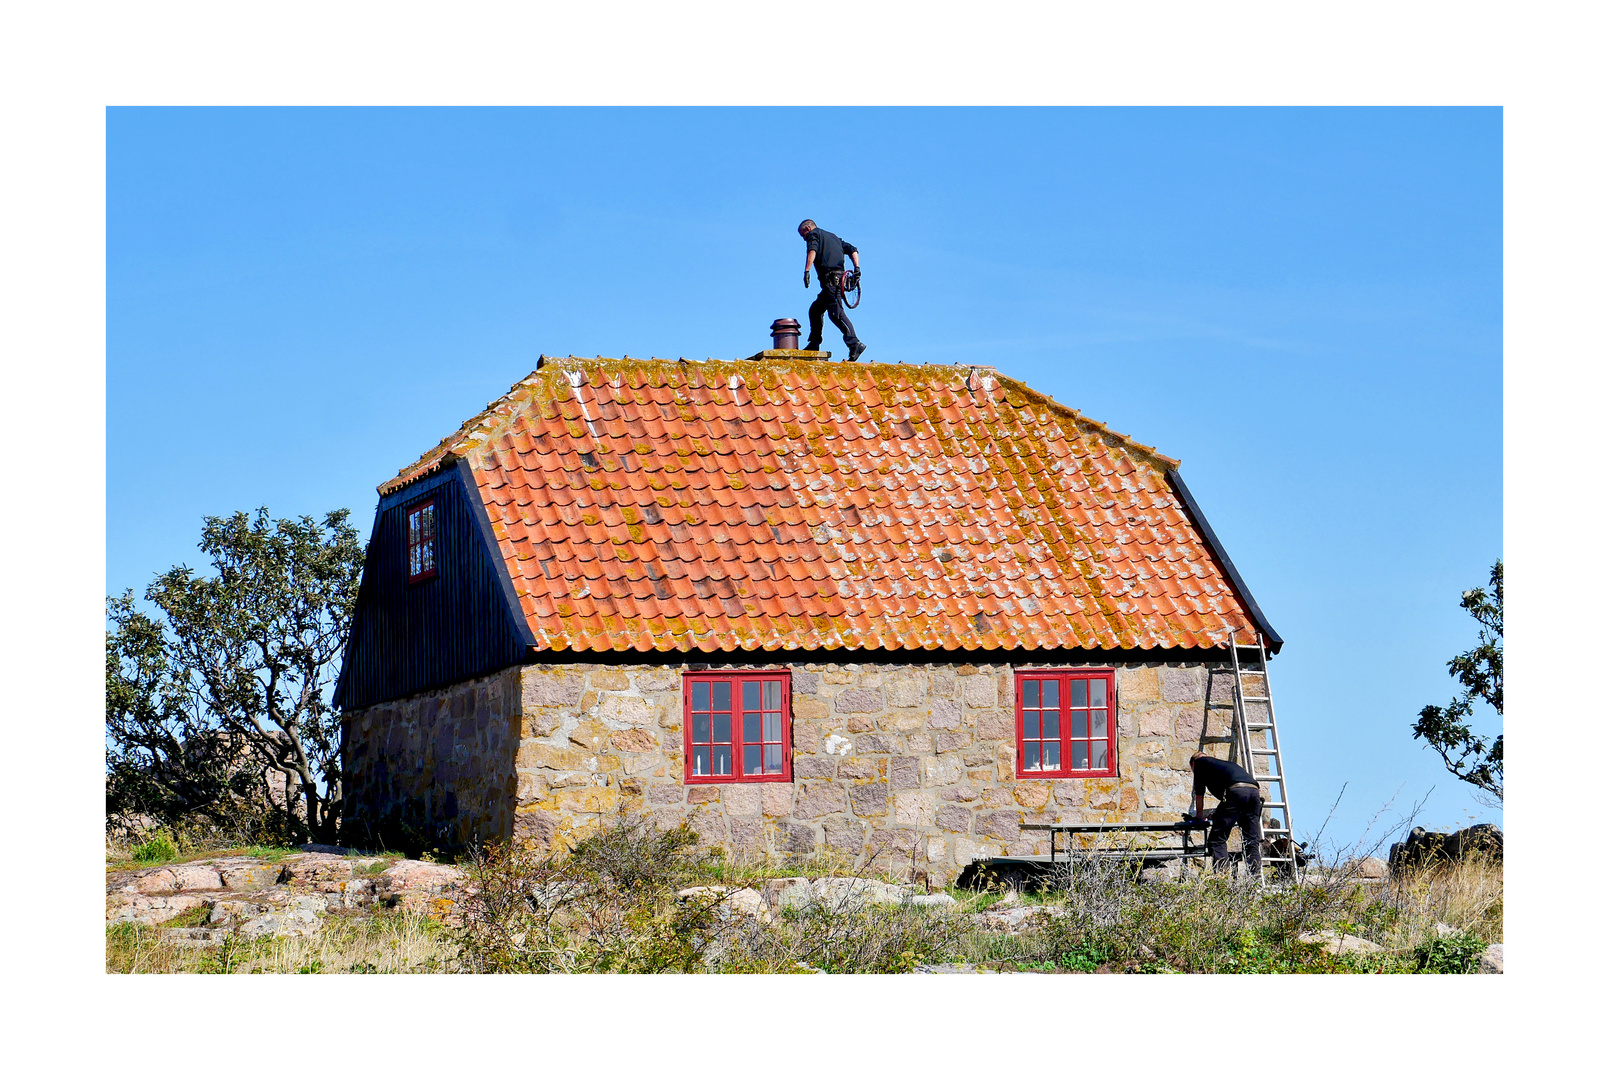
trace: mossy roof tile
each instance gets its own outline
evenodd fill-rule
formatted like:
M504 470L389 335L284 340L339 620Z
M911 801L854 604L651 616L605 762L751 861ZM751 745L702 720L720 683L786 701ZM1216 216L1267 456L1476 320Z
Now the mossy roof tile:
M1165 476L1178 463L991 369L929 365L836 365L801 359L694 361L553 358L384 486L385 494L465 458L471 468L526 618L541 648L602 651L883 648L1214 647L1231 632L1249 640L1256 625Z

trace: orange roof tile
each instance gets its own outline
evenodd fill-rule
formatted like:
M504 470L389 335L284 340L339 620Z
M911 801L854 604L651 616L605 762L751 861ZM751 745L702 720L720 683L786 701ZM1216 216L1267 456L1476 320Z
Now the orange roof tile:
M1166 476L1180 464L987 367L833 363L774 357L702 362L554 357L379 490L386 494L464 458L471 468L526 619L540 649L598 650L1156 648L1217 647L1232 632L1250 641L1257 622Z

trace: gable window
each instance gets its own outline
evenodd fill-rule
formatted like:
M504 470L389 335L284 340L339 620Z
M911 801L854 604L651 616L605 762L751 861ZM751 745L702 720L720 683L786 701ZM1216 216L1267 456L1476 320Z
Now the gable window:
M436 572L436 537L434 499L410 507L406 512L407 563L408 583L412 584L433 577Z
M692 673L683 676L685 776L687 783L770 781L791 780L790 678L787 671Z
M1017 672L1017 777L1041 777L1099 777L1116 775L1115 728L1115 669L1082 669L1074 670Z

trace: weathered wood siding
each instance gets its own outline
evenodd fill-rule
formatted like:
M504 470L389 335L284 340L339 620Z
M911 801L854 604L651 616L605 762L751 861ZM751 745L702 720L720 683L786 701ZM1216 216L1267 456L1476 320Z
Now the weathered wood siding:
M483 510L462 468L453 468L384 497L378 507L335 705L345 712L486 674L520 661L525 652L530 632L516 616L506 570L495 557ZM407 580L406 511L428 494L436 498L436 577L410 585Z

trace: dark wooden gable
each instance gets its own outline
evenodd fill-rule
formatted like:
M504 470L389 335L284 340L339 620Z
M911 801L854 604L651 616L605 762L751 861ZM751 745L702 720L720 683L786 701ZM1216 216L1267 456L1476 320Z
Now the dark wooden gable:
M383 497L378 507L335 702L340 711L356 709L481 675L518 662L534 640L519 610L506 565L497 555L486 514L466 464L462 462ZM406 512L427 498L435 499L436 573L429 580L408 583Z

